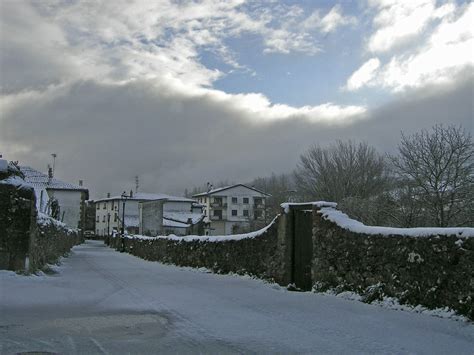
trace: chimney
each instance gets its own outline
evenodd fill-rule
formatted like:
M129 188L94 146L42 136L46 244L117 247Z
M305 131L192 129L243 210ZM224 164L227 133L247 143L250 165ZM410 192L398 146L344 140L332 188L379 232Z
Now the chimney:
M79 186L81 186L82 188L83 184L83 180L79 180Z
M133 190L130 190L130 194L129 197L132 198L133 196Z
M107 198L110 198L110 193L107 193Z
M48 167L48 178L51 179L53 178L53 171L51 166L49 164Z

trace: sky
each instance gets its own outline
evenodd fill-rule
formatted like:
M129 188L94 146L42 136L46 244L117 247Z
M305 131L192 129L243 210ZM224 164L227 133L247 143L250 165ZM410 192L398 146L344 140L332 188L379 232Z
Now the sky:
M206 0L106 1L60 0L42 1L2 0L0 6L0 155L45 172L56 152L56 177L71 182L81 179L90 190L92 199L109 193L118 194L135 186L135 175L139 176L141 191L182 194L184 189L220 181L247 182L256 177L294 170L301 154L314 144L325 146L339 139L369 142L381 152L395 153L401 132L408 134L440 124L462 125L467 132L474 133L474 3L466 1L407 0L299 1Z

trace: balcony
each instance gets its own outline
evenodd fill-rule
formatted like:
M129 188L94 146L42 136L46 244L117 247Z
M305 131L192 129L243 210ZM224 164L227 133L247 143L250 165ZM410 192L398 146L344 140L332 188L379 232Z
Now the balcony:
M226 209L227 207L227 203L217 202L212 202L210 205L212 209Z
M208 218L212 221L220 221L224 219L223 216L213 216L215 215L211 216Z
M265 209L265 204L261 203L254 203L253 208L256 209L261 209L261 210Z

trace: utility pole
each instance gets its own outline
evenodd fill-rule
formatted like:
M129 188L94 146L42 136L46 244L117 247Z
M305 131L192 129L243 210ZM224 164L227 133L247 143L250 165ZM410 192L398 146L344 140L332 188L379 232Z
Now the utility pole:
M126 195L126 192L124 191L121 196L122 204L122 225L121 232L122 236L124 235L125 231L125 214L126 198L130 196Z
M122 219L121 238L121 248L120 252L124 252L125 250L124 240L125 236L125 213L126 199L132 197L131 195L127 195L125 191L124 191L121 196L122 202Z
M110 237L110 219L111 215L108 211L107 216L107 236Z
M52 177L54 177L55 167L55 163L57 155L56 153L52 153L51 155L53 158L52 174Z

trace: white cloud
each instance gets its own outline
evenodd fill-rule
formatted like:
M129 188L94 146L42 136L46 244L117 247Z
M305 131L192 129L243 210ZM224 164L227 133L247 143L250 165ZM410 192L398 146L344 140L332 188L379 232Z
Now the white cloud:
M351 16L347 16L343 15L341 5L335 5L325 16L321 17L320 12L317 10L312 13L303 23L303 27L310 29L314 28L318 29L323 33L328 33L336 31L339 27L356 24L357 22L356 18Z
M470 3L458 18L452 21L444 20L431 35L425 44L415 53L396 56L382 69L379 80L382 85L395 91L400 91L410 88L415 88L434 83L449 83L456 79L456 75L467 68L474 66L474 30L472 24L474 17L474 4Z
M361 119L365 118L364 114L368 111L364 106L343 106L331 103L327 103L315 106L310 106L294 107L282 104L273 104L262 94L244 94L230 95L216 90L211 93L215 99L226 103L227 106L233 107L243 113L254 123L259 123L297 118L306 120L312 122L317 122L330 125L349 124Z
M46 67L56 74L54 81L47 80L50 76L36 78L42 85L17 84L18 91L31 92L40 92L51 85L59 87L64 83L87 80L97 80L105 83L116 84L145 80L166 91L172 91L187 97L210 96L214 101L235 107L240 113L252 113L254 122L263 122L298 117L312 121L335 122L349 122L365 112L365 108L358 106L342 106L332 103L299 107L272 103L262 94L227 94L211 88L215 81L225 74L220 71L207 68L200 62L200 49L209 49L235 68L241 68L225 44L226 38L249 32L256 33L262 36L266 52L290 53L295 51L313 54L320 50L309 33L293 27L304 14L299 7L276 6L276 14L271 13L272 8L258 8L253 11L243 8L241 0L228 1L172 2L166 0L153 2L132 2L121 0L112 2L87 2L83 1L50 3L40 2L22 3L19 11L9 11L9 27L3 26L2 43L15 37L19 30L24 32L21 37L25 39L25 43L14 43L15 48L31 50L31 60L43 55ZM12 75L4 84L12 90L4 90L5 93L14 93L15 81L22 76L23 66L16 66L14 60L7 64ZM326 15L325 28L331 28L346 21L340 14L340 7L335 7ZM40 29L26 33L24 18L28 19L28 27ZM68 63L66 68L59 70L64 62ZM5 101L16 102L6 96ZM41 44L34 46L36 41Z
M149 80L142 79L119 84L89 81L53 86L41 92L25 92L8 96L8 102L0 102L2 113L0 117L0 150L6 159L18 160L39 169L45 169L52 151L59 153L57 171L58 177L67 181L83 179L94 197L110 192L119 192L133 188L133 176L139 175L142 191L167 191L171 193L182 193L185 187L190 188L203 182L227 179L238 182L246 182L257 176L265 176L273 172L290 172L295 166L299 155L314 143L325 145L337 139L365 140L385 151L397 148L400 129L408 133L440 123L462 124L472 131L472 79L447 94L435 89L432 97L424 97L424 89L363 115L364 119L335 121L343 124L334 124L330 116L340 117L342 108L331 104L306 109L317 122L306 119L302 113L277 105L272 106L264 96L254 95L235 96L200 88L191 95L165 84L158 86ZM271 109L277 116L297 114L293 119L265 120L262 114L268 115ZM325 120L317 120L318 115L324 115Z
M368 83L373 79L376 74L376 72L380 66L380 60L377 58L372 58L366 62L357 70L353 73L347 81L346 88L351 91L356 90L360 88Z
M376 31L369 37L368 46L369 51L377 53L386 52L411 41L415 39L422 34L432 20L449 15L452 11L453 5L449 4L436 8L436 0L419 0L403 1L369 0L369 5L377 10L378 12L372 21Z
M312 41L310 35L304 32L291 32L285 29L280 29L276 30L271 30L269 35L264 39L265 46L264 53L279 53L288 54L292 52L301 52L313 55L321 51L320 47Z
M414 47L393 55L386 64L382 65L373 59L368 61L348 79L346 87L350 90L356 90L365 86L370 86L386 88L394 92L399 92L434 84L449 84L458 79L458 75L474 67L474 28L472 24L474 17L474 2L458 8L451 4L444 5L438 8L437 13L443 20L429 32L421 43Z

